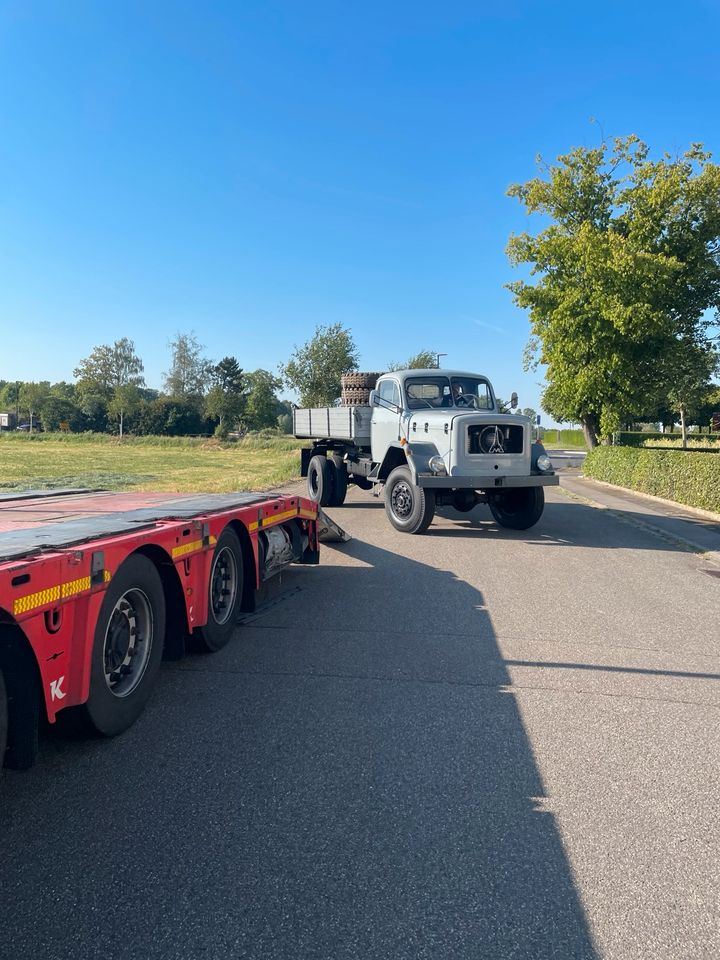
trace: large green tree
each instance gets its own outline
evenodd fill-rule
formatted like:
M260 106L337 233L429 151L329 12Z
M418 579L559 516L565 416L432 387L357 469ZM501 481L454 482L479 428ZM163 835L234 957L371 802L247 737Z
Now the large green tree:
M321 406L334 404L341 396L341 376L357 367L359 356L350 331L344 328L340 323L316 327L314 336L301 347L295 347L295 351L290 360L280 367L281 375L288 386L297 391L302 406Z
M707 343L708 312L720 303L720 169L697 144L680 157L651 160L647 145L632 135L595 148L576 147L551 166L541 165L540 177L509 187L509 195L518 199L530 214L539 214L551 222L538 233L511 236L507 252L512 265L529 267L529 277L509 285L516 303L530 312L531 336L526 356L528 364L545 363L547 384L542 407L559 421L580 421L590 447L648 405L649 398L661 405L670 385L663 377L673 368L672 358L692 344L702 349Z
M144 385L143 364L136 351L133 341L125 337L116 341L111 345L102 345L95 347L89 356L80 362L73 374L77 380L77 389L82 409L98 408L104 403L107 415L118 421L120 437L123 435L124 420L126 412L137 405L138 389Z

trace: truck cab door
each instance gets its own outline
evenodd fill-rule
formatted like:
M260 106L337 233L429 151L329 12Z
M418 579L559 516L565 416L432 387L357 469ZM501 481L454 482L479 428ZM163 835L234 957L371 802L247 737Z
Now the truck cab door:
M372 409L371 432L371 454L373 462L379 462L383 460L386 450L391 443L397 443L400 437L400 393L399 384L391 379L380 381L376 393L376 401Z

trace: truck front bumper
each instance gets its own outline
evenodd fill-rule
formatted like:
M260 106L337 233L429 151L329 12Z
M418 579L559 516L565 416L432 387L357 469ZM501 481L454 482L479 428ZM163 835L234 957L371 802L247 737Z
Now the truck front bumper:
M432 488L455 489L491 490L507 488L521 488L543 486L559 486L559 477L554 474L544 475L535 474L524 476L439 476L427 473L418 473L416 480L418 486Z

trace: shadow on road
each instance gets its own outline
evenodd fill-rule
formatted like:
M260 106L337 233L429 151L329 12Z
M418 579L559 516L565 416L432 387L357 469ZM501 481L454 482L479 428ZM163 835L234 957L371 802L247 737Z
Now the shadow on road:
M679 522L663 516L656 517L628 510L608 509L604 511L608 522L597 524L597 508L584 503L570 501L566 503L551 502L546 504L543 515L537 525L526 531L516 531L500 527L495 522L487 506L481 505L465 515L449 507L438 508L438 515L453 522L451 527L432 525L425 535L440 538L472 536L522 540L531 545L535 543L545 546L575 546L603 549L639 549L687 552L689 548L681 539L706 543L705 549L720 550L720 525L688 517Z
M482 594L453 574L356 540L341 548L357 565L333 564L333 549L326 549L321 568L294 570L285 581L294 593L240 630L235 642L215 657L196 657L165 667L155 697L137 725L116 741L79 744L50 739L43 744L43 761L29 773L7 777L3 793L0 921L13 958L68 955L52 951L57 943L72 943L72 956L95 956L100 935L115 957L208 957L430 960L597 957L549 799L540 776ZM126 911L107 906L135 902L131 931Z

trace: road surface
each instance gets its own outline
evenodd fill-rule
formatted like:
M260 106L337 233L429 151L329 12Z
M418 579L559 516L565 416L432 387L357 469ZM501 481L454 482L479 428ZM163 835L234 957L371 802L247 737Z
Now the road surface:
M25 774L6 772L0 796L2 958L279 958L331 960L503 958L708 958L720 955L720 735L719 564L655 522L650 500L592 505L593 488L571 479L567 492L552 490L542 522L526 534L498 529L484 506L465 516L445 510L424 537L399 536L387 523L381 502L357 490L334 515L355 538L348 544L324 549L321 567L291 569L274 596L222 653L165 664L155 695L139 723L116 741L73 742L45 735L39 765ZM717 527L690 519L709 541L720 541Z

